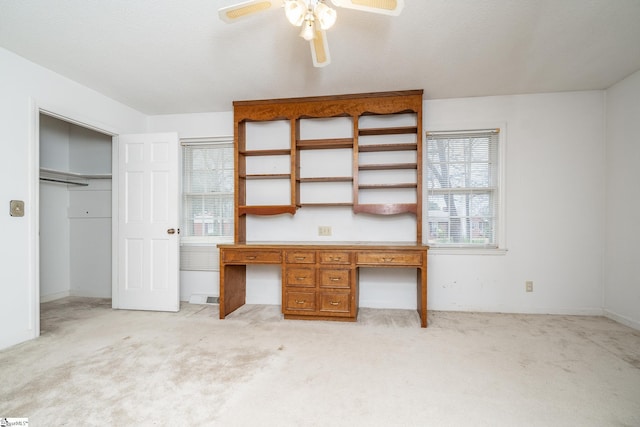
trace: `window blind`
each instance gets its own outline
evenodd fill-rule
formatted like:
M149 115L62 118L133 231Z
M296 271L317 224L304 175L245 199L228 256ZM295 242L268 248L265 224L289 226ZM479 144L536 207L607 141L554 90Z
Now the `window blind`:
M499 130L495 129L481 130L438 132L426 133L426 154L428 243L435 247L473 247L494 248L498 246L499 179L498 156Z

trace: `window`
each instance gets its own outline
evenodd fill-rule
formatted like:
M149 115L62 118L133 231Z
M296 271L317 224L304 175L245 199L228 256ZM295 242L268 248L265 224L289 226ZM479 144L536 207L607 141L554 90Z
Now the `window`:
M234 227L233 221L234 215L234 198L233 194L234 182L234 160L233 143L227 137L222 141L200 141L194 142L182 141L183 149L183 205L182 243L208 243L212 244L233 241Z
M428 244L434 247L499 248L500 183L499 166L499 129L450 132L428 132L426 140L427 192Z

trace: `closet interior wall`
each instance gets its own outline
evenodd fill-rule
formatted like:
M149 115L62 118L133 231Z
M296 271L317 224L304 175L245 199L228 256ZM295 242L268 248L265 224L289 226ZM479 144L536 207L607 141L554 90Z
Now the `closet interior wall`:
M44 302L68 296L79 296L111 298L112 288L111 278L112 200L111 176L112 164L112 140L110 136L42 114L40 118L40 221L40 301Z

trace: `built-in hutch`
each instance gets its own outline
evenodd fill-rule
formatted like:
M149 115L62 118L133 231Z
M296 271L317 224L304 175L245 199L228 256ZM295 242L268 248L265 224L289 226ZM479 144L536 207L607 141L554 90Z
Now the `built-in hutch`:
M244 304L246 295L246 266L254 264L274 264L282 267L282 310L285 318L356 321L358 308L358 267L409 267L417 269L417 307L422 327L427 327L427 246L422 243L422 90L234 102L235 186L235 244L220 245L220 319ZM268 243L247 241L247 217L284 214L295 215L298 210L307 207L350 207L355 214L380 215L415 214L415 242L286 242ZM313 126L316 120L330 121L349 118L350 128L345 136L321 138L306 138L305 126ZM321 168L309 173L314 154L321 150L333 150L343 157L334 160L350 166L350 171L323 174ZM262 137L260 131L251 130L252 123L277 122L286 137L275 140ZM336 186L335 191L321 192L312 190L318 184ZM273 200L263 200L267 193ZM270 191L260 191L267 185Z

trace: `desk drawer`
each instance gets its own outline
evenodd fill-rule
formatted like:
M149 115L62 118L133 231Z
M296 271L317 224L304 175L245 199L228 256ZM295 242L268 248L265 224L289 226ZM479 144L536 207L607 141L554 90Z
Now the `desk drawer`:
M250 264L254 263L259 264L277 264L282 262L282 255L281 251L275 250L241 250L231 249L229 250L223 249L222 254L223 262L228 263L233 263Z
M286 272L286 286L309 287L315 287L315 267L297 267L293 268L287 267Z
M315 263L315 251L286 251L286 262L291 264L308 263L312 264Z
M418 266L422 265L422 252L398 252L390 251L380 252L376 252L358 252L356 256L356 262L359 266L363 264L370 265L390 265L411 266L415 265Z
M316 292L292 291L286 291L284 305L285 303L285 312L300 311L315 311L316 299Z
M320 287L327 288L342 288L349 289L351 284L350 277L351 269L320 269L319 277L320 283L319 282Z
M325 313L350 313L350 299L351 293L323 292L320 296L320 306L319 311Z
M333 251L322 251L319 253L320 259L320 264L351 264L351 252Z

